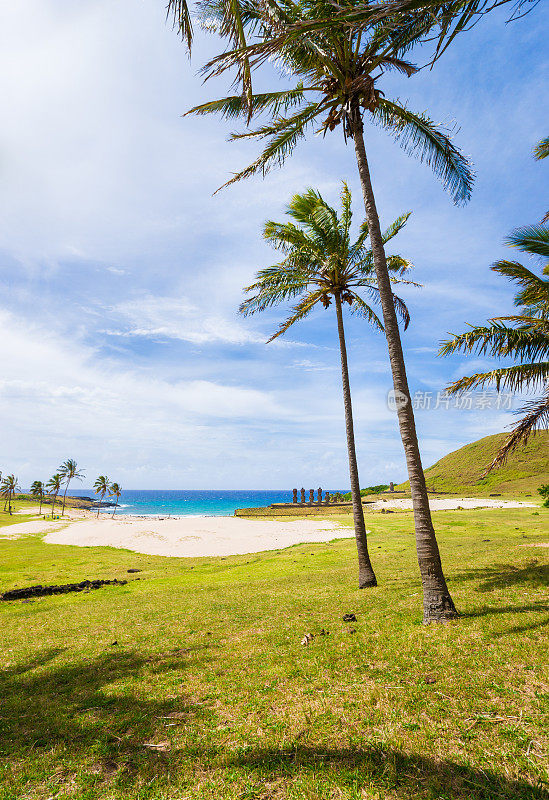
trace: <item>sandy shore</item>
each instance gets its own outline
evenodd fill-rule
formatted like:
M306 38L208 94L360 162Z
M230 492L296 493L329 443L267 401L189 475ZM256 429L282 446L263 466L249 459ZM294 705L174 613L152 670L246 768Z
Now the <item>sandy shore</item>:
M126 517L117 519L104 518L70 522L63 529L46 533L45 542L81 546L110 546L152 555L183 557L203 557L245 554L268 550L278 549L305 542L324 542L343 537L354 536L354 531L329 521L296 520L292 521L265 521L249 520L232 517L182 517L175 519L139 519Z
M85 547L109 546L152 555L180 557L207 557L237 555L284 548L298 543L330 541L335 538L354 537L353 529L328 520L295 520L289 519L261 520L232 517L183 517L171 518L118 516L113 519L103 514L97 520L95 512L70 509L65 520L38 520L14 525L3 529L1 536L11 538L21 535L45 532L44 542ZM431 510L469 509L482 507L499 508L538 507L532 503L491 498L430 498ZM369 510L412 509L411 500L396 499L382 499L368 505Z

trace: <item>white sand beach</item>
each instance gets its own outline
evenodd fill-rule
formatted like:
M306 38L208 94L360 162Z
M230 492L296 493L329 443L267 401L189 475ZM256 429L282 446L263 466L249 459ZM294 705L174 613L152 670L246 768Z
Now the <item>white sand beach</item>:
M2 535L7 538L46 531L45 542L86 547L107 546L126 549L144 554L177 557L208 557L238 555L283 548L300 543L326 542L336 538L354 537L354 529L329 520L299 520L285 519L259 520L234 517L181 517L167 518L120 516L113 518L104 514L97 518L94 512L70 509L68 519L47 521L39 520L14 525L4 529ZM532 503L491 498L430 498L431 510L436 511L457 509L538 507ZM366 505L370 510L408 510L412 508L411 499L384 499Z
M283 548L303 542L325 542L335 538L354 536L353 530L328 521L290 520L249 520L233 517L184 517L168 519L121 518L117 519L103 518L69 522L62 530L48 532L44 540L49 543L83 546L110 546L147 554L180 557L203 557L236 555Z

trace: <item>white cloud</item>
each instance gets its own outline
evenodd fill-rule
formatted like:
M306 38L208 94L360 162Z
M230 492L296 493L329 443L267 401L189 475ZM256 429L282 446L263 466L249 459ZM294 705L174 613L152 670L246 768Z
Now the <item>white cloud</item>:
M250 343L265 344L265 337L260 337L238 320L209 315L185 298L160 297L149 294L116 305L111 308L112 313L125 321L127 326L120 329L109 329L104 332L110 335L144 337L158 339L168 338L190 342L197 345L218 342L239 345Z

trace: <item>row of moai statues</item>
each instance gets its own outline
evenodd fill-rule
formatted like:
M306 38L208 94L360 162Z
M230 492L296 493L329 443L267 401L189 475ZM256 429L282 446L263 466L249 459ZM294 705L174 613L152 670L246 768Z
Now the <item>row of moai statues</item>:
M315 503L313 488L309 490L309 501L306 500L306 490L301 487L300 494L300 503L303 504L307 503L311 504ZM316 503L321 503L330 504L330 493L326 491L323 498L323 491L320 487L317 492L317 499ZM293 498L292 503L297 504L298 502L298 490L293 488Z

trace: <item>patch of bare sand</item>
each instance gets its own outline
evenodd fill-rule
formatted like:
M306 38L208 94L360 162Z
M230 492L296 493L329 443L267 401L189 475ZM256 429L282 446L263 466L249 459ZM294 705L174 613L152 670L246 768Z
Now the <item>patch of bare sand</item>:
M39 520L22 523L18 523L0 528L0 538L9 539L17 538L24 535L41 533L46 531L51 532L59 530L69 523L66 521L45 521L41 519Z
M506 500L487 498L435 498L429 497L429 504L432 511L441 510L453 510L459 508L467 509L482 508L538 508L537 504L521 501ZM366 507L371 510L391 509L412 510L412 501L408 499L396 499L384 499L366 504Z
M305 542L325 542L337 538L354 537L354 530L330 521L314 520L249 520L233 517L185 517L165 519L121 517L117 519L106 518L92 519L88 517L82 521L74 521L61 530L47 532L44 540L48 543L73 545L85 547L106 546L121 548L151 555L182 557L205 557L238 555L283 548Z

